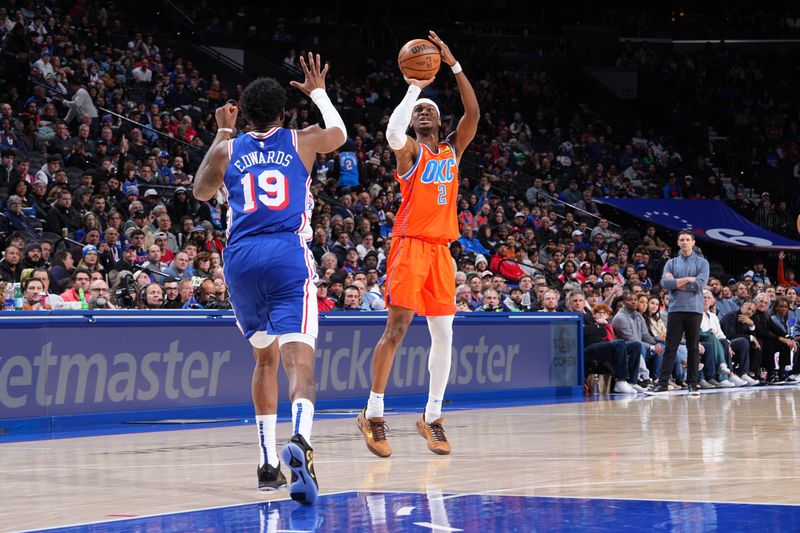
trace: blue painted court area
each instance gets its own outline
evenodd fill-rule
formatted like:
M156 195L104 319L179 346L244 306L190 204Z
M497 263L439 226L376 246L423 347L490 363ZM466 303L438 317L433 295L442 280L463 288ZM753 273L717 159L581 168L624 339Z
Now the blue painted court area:
M441 532L530 531L544 532L567 531L593 532L646 531L745 531L774 532L794 530L800 515L800 507L780 505L758 505L727 503L505 496L491 495L445 495L432 491L426 494L374 492L350 492L320 496L316 506L306 507L289 500L249 504L47 530L64 532L213 531L258 531L262 532L341 531Z

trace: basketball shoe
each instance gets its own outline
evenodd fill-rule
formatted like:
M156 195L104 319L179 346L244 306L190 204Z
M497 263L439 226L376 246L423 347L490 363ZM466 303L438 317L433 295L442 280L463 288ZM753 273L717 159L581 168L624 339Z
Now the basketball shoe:
M313 464L313 450L299 433L293 436L281 450L282 460L290 467L292 474L290 488L290 498L303 504L310 505L314 503L318 494L318 485Z
M281 471L279 463L277 468L268 464L258 467L257 473L258 475L258 491L272 491L277 490L287 484L286 478Z
M374 454L380 457L389 457L392 451L386 437L386 432L388 428L383 417L366 419L366 408L357 416L357 424L359 429L364 437L367 448Z
M424 417L424 412L416 424L417 429L419 433L427 442L428 449L434 453L441 455L448 455L451 451L450 445L446 438L444 430L442 426L443 418L439 418L432 423L426 423Z

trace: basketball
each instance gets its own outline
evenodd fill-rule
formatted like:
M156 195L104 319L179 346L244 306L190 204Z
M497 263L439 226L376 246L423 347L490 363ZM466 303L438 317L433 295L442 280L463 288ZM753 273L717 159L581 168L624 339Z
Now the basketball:
M441 61L441 56L438 48L432 43L425 39L415 39L406 43L401 49L398 56L398 64L403 75L409 78L424 80L432 79L437 73L440 67Z

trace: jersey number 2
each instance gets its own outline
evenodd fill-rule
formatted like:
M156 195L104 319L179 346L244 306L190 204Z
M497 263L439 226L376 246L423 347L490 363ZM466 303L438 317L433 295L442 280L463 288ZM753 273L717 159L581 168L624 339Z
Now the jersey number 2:
M261 172L256 179L251 172L241 178L241 183L243 188L244 202L244 212L251 212L257 210L256 199L268 208L275 210L282 210L288 205L287 182L287 178L278 170L272 169ZM257 178L258 188L263 192L256 197L255 184Z
M445 184L440 184L438 187L438 195L437 200L439 205L446 205L447 202L446 197L446 192L447 192Z

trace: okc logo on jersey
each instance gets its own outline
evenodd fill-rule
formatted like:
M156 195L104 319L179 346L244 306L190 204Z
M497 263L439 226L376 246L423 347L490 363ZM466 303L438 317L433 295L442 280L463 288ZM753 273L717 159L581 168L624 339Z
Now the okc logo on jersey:
M421 179L422 183L450 183L454 178L452 167L455 165L455 160L452 158L441 160L429 160L426 164Z

